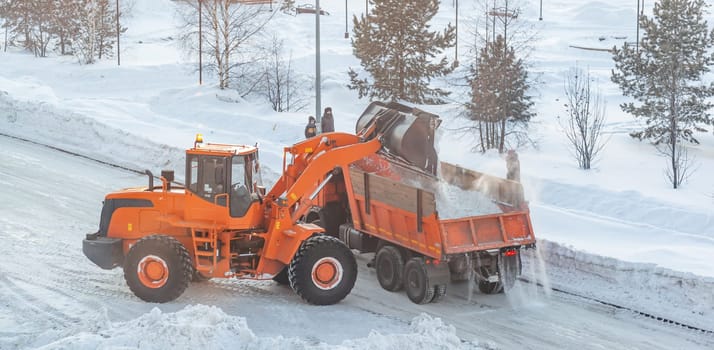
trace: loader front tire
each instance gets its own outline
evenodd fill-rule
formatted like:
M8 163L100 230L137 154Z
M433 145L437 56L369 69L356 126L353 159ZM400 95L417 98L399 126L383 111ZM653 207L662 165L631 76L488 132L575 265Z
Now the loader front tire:
M375 260L375 264L378 280L383 289L390 291L397 291L402 289L403 285L404 260L398 248L390 245L384 245L377 253Z
M432 301L435 293L434 286L430 284L424 259L419 257L412 258L406 263L404 271L404 282L407 295L411 301L417 304L425 304Z
M208 277L206 276L202 273L197 270L194 270L194 273L193 273L191 282L194 283L198 283L205 282L211 279L211 277Z
M288 274L288 266L285 266L279 273L274 276L273 276L272 280L276 282L281 285L288 285L290 284Z
M171 236L161 235L151 235L140 239L133 245L126 256L123 268L124 272L124 277L129 287L136 296L147 302L162 303L168 302L176 299L185 291L193 277L194 270L192 264L192 260L186 248L177 240Z
M288 276L292 289L306 301L311 304L318 305L329 305L337 303L346 297L351 291L355 283L357 275L357 265L353 254L342 241L330 236L318 235L304 241L289 265Z

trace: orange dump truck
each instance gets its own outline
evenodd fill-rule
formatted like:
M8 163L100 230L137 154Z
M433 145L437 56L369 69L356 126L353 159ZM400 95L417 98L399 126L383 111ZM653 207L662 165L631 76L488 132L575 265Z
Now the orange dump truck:
M401 105L375 102L364 112L357 125L358 131L375 119L387 124L377 126L382 135L383 147L379 152L369 155L341 170L322 190L314 216L328 232L339 232L339 237L349 248L376 254L371 266L375 267L380 285L389 292L405 288L409 299L420 304L438 301L445 294L448 281L474 279L482 292L490 294L509 290L521 270L520 249L534 247L535 239L521 183L484 174L444 162L436 163L436 152L432 152L434 131L439 123L438 116ZM393 122L396 127L387 125L391 119L402 120ZM410 140L423 140L410 146ZM398 128L406 124L410 129Z

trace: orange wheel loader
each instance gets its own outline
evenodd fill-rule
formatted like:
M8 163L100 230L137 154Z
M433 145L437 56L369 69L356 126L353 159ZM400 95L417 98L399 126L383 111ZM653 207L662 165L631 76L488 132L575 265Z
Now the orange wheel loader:
M283 173L269 192L259 182L258 148L250 146L205 143L198 134L194 146L186 151L185 186L175 185L173 171L163 171L160 185L155 186L150 171L148 187L130 188L108 194L104 200L98 231L87 235L83 242L83 252L93 262L104 270L123 266L125 280L135 295L148 302L168 302L180 296L192 281L232 277L258 279L273 279L280 283L289 283L293 290L309 303L321 305L337 303L348 295L356 282L357 268L354 256L344 243L335 238L338 232L326 232L323 228L306 220L314 199L325 184L343 167L379 150L381 144L377 138L366 139L356 135L344 133L330 133L309 139L284 149Z
M104 200L98 231L87 235L83 242L83 253L100 268L109 269L121 266L128 286L139 298L151 302L169 302L180 296L190 283L212 278L272 279L282 284L287 284L308 303L323 305L337 303L349 294L356 280L357 266L352 250L376 253L377 274L381 285L388 290L397 290L405 286L410 300L420 303L435 301L445 293L447 279L475 272L482 290L493 292L501 290L506 272L520 270L519 249L535 244L526 207L523 201L520 184L497 180L490 189L499 193L503 214L446 220L439 219L430 185L436 181L438 164L434 144L434 131L440 121L436 116L400 104L373 102L358 121L356 134L337 132L324 133L285 148L281 176L267 193L260 182L258 148L250 146L204 143L200 135L186 152L185 185L175 184L173 171L162 171L160 185L154 186L152 174L148 171L148 187L130 188L108 194ZM450 182L465 181L462 187L469 187L473 176L483 181L488 176L452 166L447 174Z

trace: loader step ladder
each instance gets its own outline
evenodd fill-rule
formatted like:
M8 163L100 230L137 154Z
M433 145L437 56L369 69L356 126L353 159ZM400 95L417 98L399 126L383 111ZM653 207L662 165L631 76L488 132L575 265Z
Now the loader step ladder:
M192 236L194 247L194 253L195 269L199 272L207 276L212 276L216 263L217 251L216 253L217 243L217 233L215 229L210 229L207 231L199 231L195 229L191 229Z

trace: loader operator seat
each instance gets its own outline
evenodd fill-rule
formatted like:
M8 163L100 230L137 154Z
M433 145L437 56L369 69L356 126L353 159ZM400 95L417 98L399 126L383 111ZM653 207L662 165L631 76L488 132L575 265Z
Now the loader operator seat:
M230 210L232 217L240 217L244 216L252 203L251 194L245 184L237 183L232 185L231 189Z

